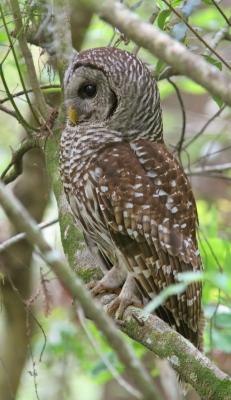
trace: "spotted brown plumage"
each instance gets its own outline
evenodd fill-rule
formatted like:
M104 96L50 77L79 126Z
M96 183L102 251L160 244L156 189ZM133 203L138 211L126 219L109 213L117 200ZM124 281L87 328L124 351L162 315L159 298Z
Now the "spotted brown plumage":
M148 301L167 286L177 282L177 273L187 271L197 271L202 268L196 238L197 212L190 184L182 168L167 148L163 140L162 131L162 120L158 89L154 80L145 65L130 53L112 48L100 48L85 51L74 57L67 71L64 82L66 109L75 107L78 121L67 120L66 126L62 135L60 156L62 177L66 194L75 217L87 237L97 248L110 268L126 269L129 278L133 278L144 301ZM202 349L202 338L201 283L195 282L188 286L184 293L170 297L156 312L162 318L198 347ZM110 269L108 275L113 276Z

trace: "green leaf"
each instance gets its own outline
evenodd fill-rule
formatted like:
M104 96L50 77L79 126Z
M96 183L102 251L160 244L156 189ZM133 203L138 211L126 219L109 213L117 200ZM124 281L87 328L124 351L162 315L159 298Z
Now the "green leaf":
M219 107L220 109L224 104L223 100L219 97L217 96L213 96L213 99Z
M204 56L204 57L208 63L212 64L213 65L220 70L222 70L222 63L216 59L212 58L214 57L208 56Z
M185 283L178 283L169 286L162 290L157 296L153 298L143 310L144 314L148 313L152 313L152 312L166 301L168 297L184 292L187 286Z
M158 61L155 68L155 72L156 76L159 76L160 74L164 69L166 65L166 63L164 61L160 60L158 60Z
M200 281L202 281L203 280L205 275L204 274L203 272L193 272L189 271L189 272L180 273L177 275L177 279L181 282L184 282L185 284L189 284L193 282Z
M170 15L171 14L171 10L167 9L160 11L157 21L157 22L158 27L162 30L164 29L165 23L167 19Z

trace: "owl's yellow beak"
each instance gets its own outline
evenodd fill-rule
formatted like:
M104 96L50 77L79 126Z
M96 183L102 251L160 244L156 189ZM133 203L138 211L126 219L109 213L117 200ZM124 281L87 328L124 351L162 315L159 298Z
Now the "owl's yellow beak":
M77 125L78 121L78 114L76 108L72 107L74 106L69 106L67 110L67 115L69 120L73 125Z

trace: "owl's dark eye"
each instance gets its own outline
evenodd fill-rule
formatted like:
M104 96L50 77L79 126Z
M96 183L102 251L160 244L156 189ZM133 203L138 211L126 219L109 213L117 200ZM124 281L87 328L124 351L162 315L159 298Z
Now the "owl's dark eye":
M79 88L78 95L83 98L92 98L96 95L97 91L97 87L96 84L92 84L88 83L90 84L84 84Z

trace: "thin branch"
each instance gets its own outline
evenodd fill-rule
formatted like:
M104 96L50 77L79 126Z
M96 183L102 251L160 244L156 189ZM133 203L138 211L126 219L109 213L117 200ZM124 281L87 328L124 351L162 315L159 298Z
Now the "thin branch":
M227 106L223 105L212 117L208 120L196 135L185 144L185 146L183 146L182 150L186 150L187 146L188 147L202 135L207 128L222 112L225 108Z
M44 85L40 86L40 88L42 91L48 89L46 90L53 89L61 89L61 86L58 84L52 84L50 85ZM25 95L25 93L33 93L33 89L26 89L26 91L22 90L23 91L19 91L13 94L12 95L13 98L19 97ZM9 97L6 97L1 100L0 99L0 104L3 104L11 99L7 98Z
M231 169L231 163L226 163L222 164L214 165L209 165L201 167L198 167L191 170L185 170L186 173L193 174L198 174L208 172L223 172Z
M18 150L14 151L12 151L12 158L10 162L6 168L2 173L1 176L1 180L6 184L7 184L15 180L22 172L22 161L23 157L27 152L33 148L39 147L39 141L35 139L30 139L25 141L23 141ZM12 172L8 172L10 171L13 166Z
M229 30L229 27L225 27L223 28L217 32L216 33L211 41L210 45L213 49L217 48L220 42L224 39L225 39L227 34ZM205 55L211 55L211 50L210 52L207 48L207 52L206 50Z
M213 156L225 151L229 150L231 147L231 145L229 145L220 149L205 155L204 155L198 159L192 162L191 165L193 165L197 164L201 162L203 162L209 157L213 157Z
M57 250L52 249L42 235L36 223L31 217L27 211L15 197L11 191L0 182L0 203L8 216L17 229L25 232L29 241L39 249L42 257L56 275L60 281L69 292L72 297L80 302L85 314L95 322L97 327L102 331L112 347L116 352L120 360L126 367L133 377L137 387L142 394L145 400L161 399L159 394L152 380L141 362L134 354L132 349L123 338L113 322L103 311L100 305L96 303L87 290L82 282L69 267Z
M158 75L154 70L154 76L158 81L162 80L167 79L173 76L176 76L181 75L172 67L168 66Z
M155 8L153 12L148 21L150 24L154 24L155 21L157 17L159 12L159 9L156 5ZM136 56L137 56L139 51L141 47L141 46L136 45L133 50L133 54Z
M29 97L26 92L26 89L24 81L22 72L21 71L18 59L10 33L7 25L6 22L2 7L0 5L0 11L4 26L10 46L9 50L11 50L12 51L16 67L19 77L21 84L25 93L28 105L29 106L33 116L38 123L39 123L39 120L37 115L31 102Z
M225 61L221 55L216 52L216 50L207 43L198 33L187 21L185 17L178 12L167 0L162 0L169 8L170 10L174 12L176 16L184 22L184 23L189 29L197 38L197 39L203 43L206 48L210 50L210 52L214 54L229 70L231 70L231 66Z
M32 126L25 120L23 116L20 112L15 102L7 84L3 70L3 66L0 62L0 76L5 90L9 100L11 103L15 111L18 120L29 134L30 134L31 131L35 131L36 129Z
M29 79L31 87L33 90L33 92L38 109L42 117L45 119L48 113L48 106L47 106L42 92L39 85L33 60L32 55L27 43L26 38L24 34L24 28L22 20L22 17L18 1L16 0L10 0L10 2L14 18L15 25L18 38L19 45L24 58L27 69Z
M77 313L79 321L89 341L96 353L100 358L103 362L106 367L113 377L122 388L128 393L134 397L138 399L142 398L140 393L128 382L123 379L108 359L107 356L102 353L95 339L88 329L86 324L85 321L85 316L83 311L81 307L77 307Z
M8 109L7 107L3 106L0 104L0 111L2 111L15 118L19 121L19 118L16 112Z
M26 234L24 233L19 233L12 237L11 237L0 244L0 253L7 250L10 247L14 244L17 243L22 240L27 238ZM54 220L47 222L45 222L38 224L38 228L40 229L44 229L49 227L55 224L59 221L58 219L54 219Z
M187 76L205 88L214 95L218 96L227 104L231 106L231 84L229 79L215 67L206 62L202 57L192 53L183 45L155 27L146 22L142 21L139 17L130 11L121 3L110 0L102 3L91 0L91 7L103 17L109 23L117 28L138 45L150 51L155 56L161 59L173 67L179 73ZM82 0L82 5L86 4Z
M215 0L211 0L212 2L219 12L223 17L228 25L229 26L231 26L231 24L230 20L225 14L218 4Z
M186 114L183 100L179 89L175 82L168 78L168 82L173 86L176 92L177 97L181 108L182 116L182 128L180 137L179 141L176 146L179 158L180 158L181 154L182 147L185 139L186 120Z
M224 175L218 174L220 173L214 174L216 173L198 172L188 172L187 176L198 176L207 178L218 179L227 181L231 181L231 177Z

